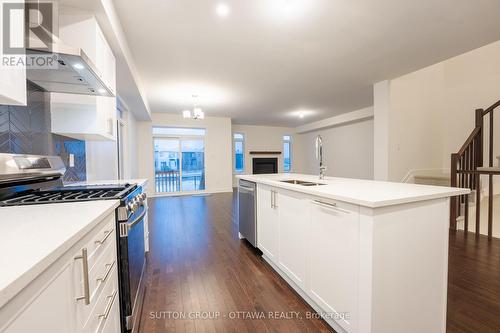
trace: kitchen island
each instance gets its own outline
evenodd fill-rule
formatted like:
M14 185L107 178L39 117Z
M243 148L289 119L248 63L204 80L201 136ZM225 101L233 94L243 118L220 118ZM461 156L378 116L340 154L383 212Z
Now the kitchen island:
M263 258L338 332L382 333L417 332L446 332L446 320L449 206L449 197L468 194L470 190L464 189L327 177L321 181L317 176L294 174L273 174L269 175L242 175L237 178L257 183L256 200L257 246L263 253Z

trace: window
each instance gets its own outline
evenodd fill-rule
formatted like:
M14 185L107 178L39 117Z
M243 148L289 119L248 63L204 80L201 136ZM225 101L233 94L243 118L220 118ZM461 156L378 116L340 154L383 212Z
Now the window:
M284 168L284 172L290 172L291 170L291 136L287 135L286 135L284 136L283 137L283 158Z
M244 171L244 135L241 133L235 133L233 134L234 144L234 155L235 153L234 162L234 169L235 173L243 173Z
M205 143L204 141L205 129L187 128L153 127L154 147L155 187L157 193L161 193L187 191L197 191L205 189L205 170L204 166L205 150Z

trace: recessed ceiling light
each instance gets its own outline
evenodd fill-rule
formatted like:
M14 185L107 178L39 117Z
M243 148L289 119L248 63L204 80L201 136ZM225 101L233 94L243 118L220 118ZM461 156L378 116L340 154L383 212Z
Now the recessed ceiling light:
M318 111L316 110L304 108L300 108L300 109L288 112L288 115L291 117L296 117L300 119L302 119L309 118L309 117L318 113Z
M76 63L72 65L74 66L73 67L76 69L81 70L85 68L81 63Z
M101 88L97 90L99 91L98 92L102 94L106 93L106 90L102 88Z
M216 7L216 14L220 17L226 17L230 13L230 9L228 5L224 3L219 3Z

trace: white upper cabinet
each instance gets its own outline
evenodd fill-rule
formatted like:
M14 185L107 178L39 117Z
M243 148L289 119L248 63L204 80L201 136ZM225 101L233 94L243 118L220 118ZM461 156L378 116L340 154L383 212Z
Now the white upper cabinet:
M321 307L323 311L337 315L336 322L349 332L357 331L353 325L355 321L357 304L357 294L359 255L359 207L345 203L320 199L311 201L310 230L310 241L308 255L308 283L307 294Z
M102 31L93 13L84 11L80 9L63 6L59 6L59 37L62 43L74 47L81 48L95 66L101 79L109 86L114 95L116 92L116 81L115 77L116 71L115 58L107 41L104 36Z
M267 186L259 184L257 190L257 239L258 247L268 259L277 264L278 262L278 257L277 253L278 249L279 213L276 202L277 200L277 189Z
M116 140L116 97L91 96L61 93L51 93L51 122L52 132L58 134L82 140ZM90 13L68 7L59 7L59 37L63 43L82 49L99 72L98 74L115 95L116 93L116 61L111 49L104 36L94 16Z
M26 69L24 65L18 64L18 60L25 61L24 51L20 54L8 54L4 53L7 41L2 37L0 37L0 53L2 60L0 63L0 104L9 105L27 105L27 100ZM0 25L0 36L4 36L4 32L10 37L9 44L13 47L22 47L24 43L24 10L20 9L16 9L10 10L8 14L3 12L5 4L22 5L25 1L0 0L0 17L2 17L2 22ZM10 22L9 27L3 22L4 14L8 15ZM9 32L3 30L9 28ZM3 61L7 61L6 65Z
M50 102L51 106L51 132L81 140L116 140L116 99L112 97L81 96L71 94L52 93Z

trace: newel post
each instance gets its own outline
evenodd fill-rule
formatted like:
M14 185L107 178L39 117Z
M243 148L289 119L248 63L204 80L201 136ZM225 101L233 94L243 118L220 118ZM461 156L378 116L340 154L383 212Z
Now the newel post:
M458 198L460 197L455 196L450 198L450 229L455 230L456 230L457 224L457 218ZM452 154L451 155L451 163L450 172L451 182L450 186L453 187L457 187L457 166L459 158L459 155L456 153Z

